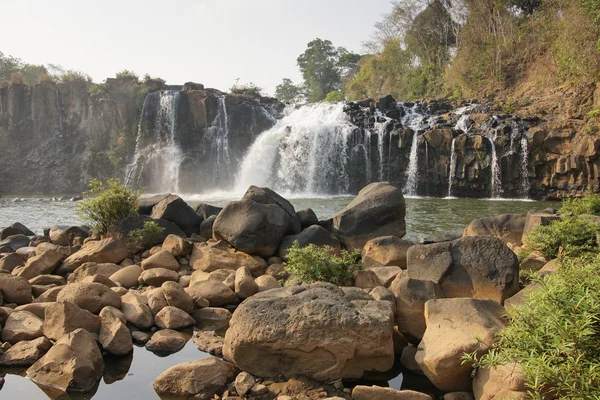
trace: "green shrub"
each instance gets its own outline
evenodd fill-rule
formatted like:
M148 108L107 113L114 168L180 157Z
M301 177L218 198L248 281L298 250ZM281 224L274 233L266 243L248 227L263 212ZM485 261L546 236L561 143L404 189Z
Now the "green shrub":
M342 92L338 91L333 91L328 93L326 97L320 102L340 102L345 100L344 95Z
M92 82L92 78L88 75L83 72L75 70L69 70L59 75L59 80L62 82L83 82L90 83Z
M230 89L230 93L236 95L250 98L254 98L254 99L262 97L262 88L258 87L258 86L251 82L247 84L240 84L238 79L234 85Z
M129 216L138 214L137 207L141 191L134 191L121 184L118 179L108 179L105 184L95 178L89 183L90 190L83 194L89 198L77 204L78 208L77 213L80 219L90 225L93 231L101 235L105 235L122 219Z
M529 234L525 240L525 244L528 249L534 251L539 251L549 258L555 258L560 255L567 256L567 255L574 256L589 251L598 249L596 241L596 235L600 230L600 224L592 222L588 216L565 216L561 220L552 222L548 225L544 226L540 226Z
M129 79L139 83L139 77L135 72L125 69L116 73L116 79Z
M596 215L600 216L600 195L593 193L589 193L584 197L580 199L568 199L564 200L560 209L560 213L572 213L575 215Z
M513 323L499 334L498 339L491 352L484 356L478 361L477 366L488 367L513 362L519 363L523 368L532 399L556 398L563 399L600 399L600 255L596 254L578 258L564 260L563 266L555 275L536 278L540 286L530 294L524 304L509 311L509 319ZM550 394L546 398L543 393Z
M332 283L338 285L342 285L350 283L354 271L360 269L360 262L357 261L360 255L360 250L355 250L351 251L343 250L337 255L333 254L333 248L329 246L317 246L313 244L301 248L296 241L289 250L287 257L287 261L283 266L296 278L305 282L312 282L319 281Z
M159 241L165 228L159 226L155 221L145 221L143 229L137 229L133 230L128 234L129 238L133 240L136 244L145 248L153 245Z

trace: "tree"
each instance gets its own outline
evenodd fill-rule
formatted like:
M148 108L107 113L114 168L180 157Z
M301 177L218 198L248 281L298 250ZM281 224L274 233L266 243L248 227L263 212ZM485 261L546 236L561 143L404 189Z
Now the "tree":
M275 92L275 97L280 101L284 103L294 103L298 102L302 94L300 86L294 84L292 80L288 78L284 78L281 84L277 85Z
M303 75L307 98L309 102L317 102L323 100L328 93L340 90L341 82L346 73L351 66L357 62L360 56L356 54L350 53L343 47L335 48L331 41L318 38L308 43L306 51L298 57L297 63Z
M324 100L321 101L325 102L340 102L345 100L344 95L342 92L338 91L335 91L328 93Z

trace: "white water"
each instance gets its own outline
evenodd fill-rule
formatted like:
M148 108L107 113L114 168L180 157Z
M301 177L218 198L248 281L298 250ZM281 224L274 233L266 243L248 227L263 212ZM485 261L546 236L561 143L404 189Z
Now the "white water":
M529 167L528 154L529 156L528 147L528 139L524 135L521 139L521 178L522 180L521 185L522 195L525 199L529 198L530 187L529 178Z
M210 127L208 128L206 137L208 140L214 154L216 154L216 164L214 167L214 174L217 180L228 177L231 164L229 140L229 124L226 105L225 96L219 96L219 103L218 112Z
M493 138L487 138L490 142L492 151L491 177L491 197L496 199L501 197L502 189L501 173L495 144L495 141L497 137L497 133L495 133Z
M236 178L236 191L243 192L249 185L266 186L282 192L307 193L313 194L326 193L347 193L351 179L346 172L348 141L356 126L352 124L343 109L344 103L323 103L309 105L296 109L288 109L282 119L278 120L275 126L258 137L248 151L242 163Z
M179 192L179 171L182 160L182 153L176 141L177 127L177 107L179 100L179 92L170 90L148 95L144 101L142 112L138 126L138 134L136 140L136 148L133 162L126 169L126 183L130 185L138 185L143 174L148 174L151 178L147 180L152 183L151 189L155 187L162 191ZM143 120L148 111L150 96L160 96L154 127L150 132L146 132L143 127Z
M456 138L455 136L452 140L451 145L451 150L450 169L449 173L448 190L448 196L446 197L452 197L452 192L453 180L455 176L456 172L456 168L457 164L455 147Z
M385 174L385 169L384 146L385 138L387 131L387 127L390 122L390 118L380 117L385 119L381 122L376 122L374 129L378 137L378 155L379 157L378 161L379 167L379 172L378 176L380 181L384 181L386 179Z
M416 130L413 135L412 143L409 158L409 167L407 171L407 178L405 191L407 195L413 196L417 194L418 172L418 133Z

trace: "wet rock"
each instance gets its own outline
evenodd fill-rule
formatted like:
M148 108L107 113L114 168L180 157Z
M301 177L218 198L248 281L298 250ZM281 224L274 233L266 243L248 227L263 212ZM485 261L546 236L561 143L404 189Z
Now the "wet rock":
M189 314L182 310L178 308L170 306L165 307L157 313L154 319L156 325L162 329L168 329L179 330L191 326L195 324L195 320Z
M69 390L84 391L92 388L102 376L104 365L102 355L93 337L86 331L81 328L64 336L39 360L27 370L27 376L39 385L50 386L65 391Z
M161 355L171 354L180 351L184 347L188 339L181 333L174 330L164 329L154 333L149 341L144 345L148 350Z
M393 343L392 338L393 322L391 306L385 302L371 301L350 301L338 287L328 284L313 284L305 291L286 297L276 297L277 289L262 293L244 301L234 313L225 337L224 355L244 370L258 376L267 377L303 375L320 380L330 380L361 377L365 370L387 371L393 364ZM269 315L269 323L265 324L264 315ZM362 340L369 336L369 341ZM339 325L343 320L343 328Z
M33 340L43 336L43 320L28 311L15 311L9 314L2 330L2 340L13 344L25 340Z
M225 389L227 384L233 380L238 370L235 366L231 364L213 357L208 357L202 359L176 365L170 368L159 376L154 382L154 388L158 393L176 396L182 396L191 397L208 400L213 398L218 393L222 393Z
M174 271L178 271L181 267L176 259L170 252L166 250L162 250L154 254L142 261L141 266L144 271L156 268L161 268L168 269Z
M46 308L43 326L43 334L50 339L54 340L58 340L67 334L79 329L83 329L91 333L96 334L100 334L101 321L100 317L94 315L87 310L82 309L73 303L67 302L58 302L52 304Z
M0 366L9 367L16 367L29 366L36 362L40 358L49 350L52 344L47 338L43 336L30 341L21 341L17 343L5 352L0 355Z

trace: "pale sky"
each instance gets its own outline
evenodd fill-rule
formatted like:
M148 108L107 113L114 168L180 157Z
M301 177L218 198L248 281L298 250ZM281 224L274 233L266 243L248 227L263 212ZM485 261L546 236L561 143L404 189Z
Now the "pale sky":
M296 66L296 57L305 50L307 42L318 37L331 40L335 46L343 46L353 52L362 52L362 44L372 33L374 23L381 19L381 14L391 11L390 0L171 0L167 1L149 0L144 1L134 0L0 0L1 19L0 26L0 51L35 64L58 64L68 69L81 70L99 82L123 69L133 70L141 76L146 73L166 79L169 84L178 84L193 81L226 91L240 78L240 83L253 82L271 94L284 77L289 77L299 84L301 77Z

